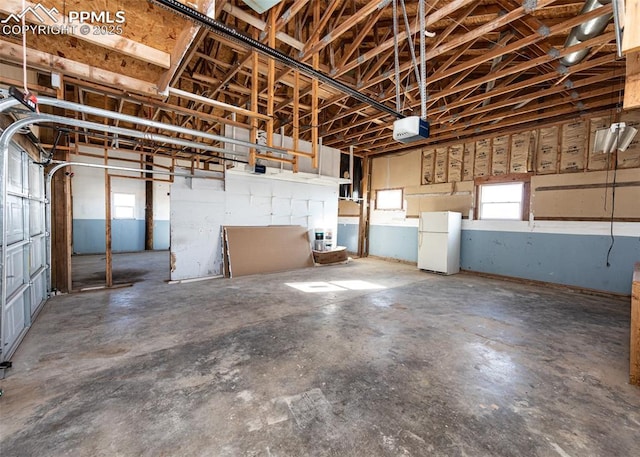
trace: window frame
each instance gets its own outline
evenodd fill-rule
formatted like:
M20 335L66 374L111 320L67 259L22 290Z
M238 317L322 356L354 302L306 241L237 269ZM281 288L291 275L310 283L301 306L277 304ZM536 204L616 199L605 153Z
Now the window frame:
M474 216L475 220L494 221L525 221L529 219L530 205L530 184L531 176L528 172L521 174L510 174L477 178L474 180L475 188L475 201ZM522 198L520 204L520 217L517 219L500 219L490 218L481 219L482 197L482 186L502 184L517 184L522 183Z
M136 220L136 194L129 192L113 192L112 199L112 219L123 220ZM125 205L119 204L121 205L116 204L116 195L125 195L133 197L133 205ZM132 212L131 217L123 217L117 215L117 208L131 208Z
M384 211L400 211L404 210L404 188L386 188L382 189L376 189L375 200L375 210ZM379 192L383 192L386 191L400 191L400 207L396 208L379 208Z

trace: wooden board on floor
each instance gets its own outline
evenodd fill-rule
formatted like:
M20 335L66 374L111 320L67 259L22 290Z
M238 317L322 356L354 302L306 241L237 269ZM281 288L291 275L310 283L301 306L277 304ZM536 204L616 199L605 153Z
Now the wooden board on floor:
M229 277L235 277L254 274L278 272L310 267L314 265L310 242L307 229L301 226L226 226L222 229L224 234L225 264L229 266L226 272Z

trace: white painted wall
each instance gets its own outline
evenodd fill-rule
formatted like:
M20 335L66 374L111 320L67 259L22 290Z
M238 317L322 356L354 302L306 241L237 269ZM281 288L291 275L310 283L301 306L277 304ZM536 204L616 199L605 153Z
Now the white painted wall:
M104 252L105 188L105 169L73 166L62 171L73 172L74 176L71 182L74 229L74 253L95 253ZM114 250L138 250L144 248L145 190L145 181L114 176L114 174L139 177L141 173L110 170L112 193L127 193L135 195L135 221L114 219L113 232L113 242ZM154 182L154 249L164 249L168 248L170 209L170 186L168 182ZM116 150L109 150L109 165L133 168L141 168L139 163L120 160L118 158L133 158L133 154ZM74 162L104 165L104 158L72 154L69 159ZM82 153L102 156L105 151L101 148L79 146ZM171 159L156 158L156 164L171 165Z
M219 181L177 178L171 189L172 204L171 233L173 265L171 275L172 280L187 279L222 274L221 225L261 226L268 225L300 225L310 229L310 244L313 228L332 229L334 244L337 238L338 192L338 180L330 178L320 178L316 175L271 169L264 175L257 175L239 168L227 170L224 191ZM200 170L199 175L208 174Z

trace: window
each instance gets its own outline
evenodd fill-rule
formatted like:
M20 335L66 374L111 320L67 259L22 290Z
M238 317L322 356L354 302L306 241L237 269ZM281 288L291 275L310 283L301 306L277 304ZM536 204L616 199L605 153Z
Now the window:
M376 209L381 210L403 210L403 189L386 189L376 191Z
M524 182L516 182L518 183L488 184L479 186L479 219L523 220L523 206Z
M118 219L135 219L135 194L121 193L113 193L113 218Z

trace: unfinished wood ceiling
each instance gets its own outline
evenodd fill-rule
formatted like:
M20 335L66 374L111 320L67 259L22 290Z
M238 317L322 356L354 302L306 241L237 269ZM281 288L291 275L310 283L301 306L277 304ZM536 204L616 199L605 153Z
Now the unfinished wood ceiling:
M321 136L323 144L346 150L352 145L357 154L376 154L493 133L523 129L533 124L553 122L618 106L623 88L625 61L617 58L612 18L603 31L566 47L565 43L573 27L603 14L611 15L612 3L598 4L596 11L581 13L585 2L565 0L499 0L495 1L447 0L426 0L426 29L436 35L427 39L427 115L432 127L430 139L408 145L395 142L391 136L394 117L348 96L328 84L320 83L315 90L311 77L276 62L271 68L270 59L151 2L128 0L109 1L51 0L40 2L61 12L84 9L127 12L121 35L89 41L81 36L32 36L27 40L29 66L45 73L52 69L65 75L65 95L67 99L214 133L224 133L224 124L248 128L252 122L245 112L212 105L188 94L194 94L259 113L256 127L310 140ZM401 7L398 34L400 81L394 75L394 43L392 2L377 0L284 0L260 16L240 0L200 0L184 3L310 66L405 115L420 114L420 94ZM17 65L21 60L20 37L3 36L0 42L0 59ZM417 0L404 0L415 54L419 54ZM583 49L587 52L584 58L562 65L561 58ZM6 19L10 5L22 2L9 0L0 10ZM396 85L401 88L401 108L396 110ZM133 127L120 121L120 127Z

